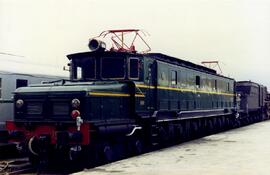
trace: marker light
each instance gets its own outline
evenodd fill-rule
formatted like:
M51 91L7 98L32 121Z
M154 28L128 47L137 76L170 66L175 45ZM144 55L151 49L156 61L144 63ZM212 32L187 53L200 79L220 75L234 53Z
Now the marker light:
M72 100L71 103L72 107L74 108L78 108L80 105L80 100L76 98Z
M80 116L80 112L78 110L74 110L71 112L71 116L74 120L75 119L79 116Z
M15 104L17 108L21 108L23 106L24 102L22 99L18 99L16 102L16 104Z

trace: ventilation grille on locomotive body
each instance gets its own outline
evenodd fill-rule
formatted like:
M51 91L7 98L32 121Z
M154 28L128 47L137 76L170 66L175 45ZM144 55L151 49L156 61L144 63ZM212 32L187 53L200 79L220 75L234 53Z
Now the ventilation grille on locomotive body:
M70 99L61 99L60 101L56 101L54 98L53 100L47 99L48 100L32 101L27 101L26 106L26 113L25 117L34 118L52 118L50 119L57 118L69 118L70 108Z
M28 115L41 115L43 110L43 104L40 102L29 102L28 104L27 102L27 107L26 107L27 109L26 110Z
M52 112L53 116L65 115L69 115L69 104L66 102L53 102Z

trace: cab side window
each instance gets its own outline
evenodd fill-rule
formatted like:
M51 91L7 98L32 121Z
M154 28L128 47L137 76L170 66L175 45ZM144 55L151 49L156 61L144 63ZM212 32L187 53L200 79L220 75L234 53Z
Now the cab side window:
M130 58L129 61L129 78L132 79L138 80L139 78L139 59L137 58Z

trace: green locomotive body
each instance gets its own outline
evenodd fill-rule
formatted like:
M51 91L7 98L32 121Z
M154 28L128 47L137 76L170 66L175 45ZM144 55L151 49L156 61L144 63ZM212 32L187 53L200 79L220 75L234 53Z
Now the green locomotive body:
M14 103L15 117L14 121L7 121L7 127L10 141L17 142L27 151L33 160L40 159L49 160L48 156L54 157L60 152L71 159L75 159L80 154L96 163L102 160L109 161L119 159L134 154L140 153L149 148L159 145L167 145L201 133L216 129L222 129L222 126L228 126L235 120L235 94L234 89L235 83L233 79L219 75L214 70L182 60L161 54L140 54L124 52L101 51L93 51L68 55L70 62L70 81L65 80L47 83L20 88L15 91Z

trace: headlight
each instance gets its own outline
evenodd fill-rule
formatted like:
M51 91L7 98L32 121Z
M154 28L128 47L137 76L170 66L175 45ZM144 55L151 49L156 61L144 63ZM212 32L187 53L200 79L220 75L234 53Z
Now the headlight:
M22 99L18 99L16 102L16 106L17 108L21 108L23 106L24 102Z
M78 99L73 99L71 103L72 107L74 108L78 108L80 105L80 100Z

